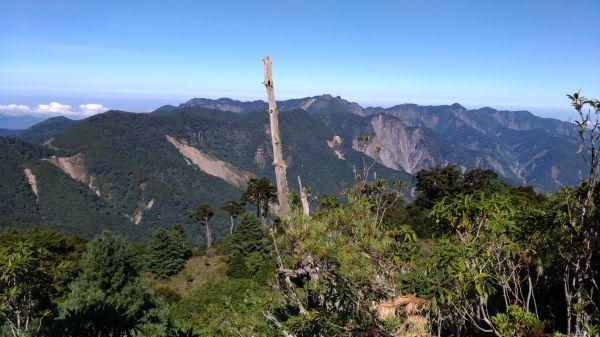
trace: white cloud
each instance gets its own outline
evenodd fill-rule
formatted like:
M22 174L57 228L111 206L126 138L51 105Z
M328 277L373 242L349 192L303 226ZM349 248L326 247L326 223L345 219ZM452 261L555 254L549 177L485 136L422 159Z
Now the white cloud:
M103 113L109 109L101 104L93 103L89 103L87 104L83 104L79 105L80 110L82 114L87 115L94 115L99 113Z
M37 108L36 112L43 114L53 113L66 114L72 114L75 112L71 111L71 105L59 104L61 103L56 102L52 102L48 104L39 104Z
M11 116L24 115L29 115L46 117L56 116L60 115L77 118L81 118L90 116L110 110L102 104L92 103L82 104L78 106L78 109L68 104L62 104L58 102L51 102L48 104L38 104L37 107L30 107L26 105L13 104L3 105L0 104L0 114L13 115Z
M30 108L28 106L24 105L13 104L3 105L0 104L0 112L5 113L10 115L17 114L22 114L28 112L30 112Z

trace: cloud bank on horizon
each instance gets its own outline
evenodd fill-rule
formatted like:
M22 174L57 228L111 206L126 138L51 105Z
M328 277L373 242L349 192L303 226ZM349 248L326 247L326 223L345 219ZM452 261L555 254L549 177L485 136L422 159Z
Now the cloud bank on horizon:
M64 116L76 118L84 118L110 110L102 104L94 103L81 104L76 107L68 104L63 104L54 101L47 104L38 104L37 106L31 107L27 105L17 104L10 104L4 105L0 104L0 114L3 114L13 116L24 116L28 115L33 116L48 117L61 115Z

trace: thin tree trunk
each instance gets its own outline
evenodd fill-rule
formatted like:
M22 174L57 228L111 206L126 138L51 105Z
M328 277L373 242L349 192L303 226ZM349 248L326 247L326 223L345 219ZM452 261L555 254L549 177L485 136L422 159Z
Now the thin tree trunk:
M270 57L266 56L263 60L265 80L264 82L267 92L269 107L270 124L273 152L273 164L275 168L275 172L277 188L278 202L279 206L278 213L282 213L288 210L289 208L287 197L288 197L288 188L286 176L286 165L283 159L282 147L279 127L278 122L278 112L276 104L273 82L272 75L272 65Z
M309 203L308 200L307 195L302 186L302 184L300 176L298 176L298 181L300 193L300 196L304 214L307 215L311 214L310 213Z
M232 234L234 229L234 217L232 216L230 216L230 223L231 221L230 228L230 234Z
M212 234L211 232L209 223L207 218L205 222L205 227L207 243L207 249L209 249L211 248L212 240Z
M563 276L563 280L565 296L567 306L566 310L567 322L567 336L571 336L571 322L572 316L571 311L572 301L572 297L571 293L569 289L569 274L567 270L566 269ZM565 269L568 268L567 266Z

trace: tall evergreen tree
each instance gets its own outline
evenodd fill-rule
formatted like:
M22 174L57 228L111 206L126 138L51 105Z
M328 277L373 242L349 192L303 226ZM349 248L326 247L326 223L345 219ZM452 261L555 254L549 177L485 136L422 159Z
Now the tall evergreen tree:
M211 249L212 239L212 233L209 222L212 217L214 213L211 206L207 204L201 204L190 214L189 218L204 225L207 243L207 249Z
M57 325L57 334L73 336L129 336L143 324L146 313L156 305L153 298L143 285L139 273L139 269L134 252L127 242L121 238L106 232L89 242L81 261L82 272L71 285L69 294L61 306L61 317Z
M225 203L221 208L221 209L225 211L229 214L230 218L230 234L233 234L235 220L238 216L244 212L245 204L246 203L236 201L234 200L230 200Z
M155 234L153 239L149 244L149 252L148 256L149 260L148 265L150 272L157 277L166 278L177 273L178 272L183 269L185 262L185 247L178 242L174 231L168 231L164 229L160 229Z
M256 205L256 215L260 220L264 227L265 224L265 218L267 214L269 206L269 203L277 201L277 188L271 184L268 178L263 177L261 178L251 178L247 184L247 188L242 197L243 201Z
M185 229L182 225L178 224L172 225L171 233L175 242L179 249L183 254L183 259L189 259L192 255L192 250L186 234Z
M260 222L253 214L247 213L242 218L240 224L234 231L231 246L229 253L230 264L227 273L229 276L243 278L252 276L259 270L265 267L260 265L249 268L248 263L256 264L257 259L263 262L257 262L264 265L270 258L270 243L263 231ZM249 256L252 259L249 261Z

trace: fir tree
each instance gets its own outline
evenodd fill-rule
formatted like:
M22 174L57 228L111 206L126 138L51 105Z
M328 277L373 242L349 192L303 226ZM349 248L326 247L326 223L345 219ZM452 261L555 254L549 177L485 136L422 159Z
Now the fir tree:
M155 233L154 238L149 245L149 259L148 266L151 273L157 277L166 278L175 274L183 269L185 261L185 248L178 242L174 232L170 232L164 229L160 229Z
M239 226L234 231L229 254L230 258L229 268L227 272L228 276L246 278L252 276L265 267L265 266L254 267L250 270L247 265L247 259L251 254L258 253L262 256L265 262L270 259L270 244L262 229L260 222L253 214L248 213L243 216Z
M155 307L154 299L142 284L134 253L126 240L106 232L89 242L81 262L82 272L72 284L70 292L61 307L61 319L58 323L58 329L63 335L76 336L128 336L143 323L146 312Z

